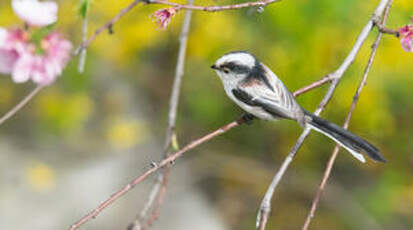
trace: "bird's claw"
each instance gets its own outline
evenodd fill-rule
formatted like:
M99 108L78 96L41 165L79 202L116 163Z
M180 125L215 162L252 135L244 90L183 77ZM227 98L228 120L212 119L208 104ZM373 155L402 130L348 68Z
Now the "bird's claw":
M251 125L253 120L256 118L254 115L247 113L245 114L244 114L242 118L243 118L244 122L248 125Z

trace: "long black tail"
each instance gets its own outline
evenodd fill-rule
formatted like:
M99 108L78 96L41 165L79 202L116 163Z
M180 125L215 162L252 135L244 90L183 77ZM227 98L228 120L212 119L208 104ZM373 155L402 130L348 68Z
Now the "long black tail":
M330 122L306 111L306 115L311 118L308 123L310 127L319 132L322 133L330 138L335 141L350 152L353 156L360 160L360 161L365 162L364 157L359 153L364 152L371 158L376 161L382 162L386 162L386 160L381 154L379 150L374 146L365 140L358 136L342 128L337 125Z

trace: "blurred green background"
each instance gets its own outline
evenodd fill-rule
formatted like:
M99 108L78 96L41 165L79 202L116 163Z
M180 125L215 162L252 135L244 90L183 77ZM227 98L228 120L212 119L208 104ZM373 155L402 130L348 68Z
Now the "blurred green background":
M34 154L26 154L13 164L24 165L23 183L27 183L33 193L53 194L59 181L59 161L69 167L104 157L115 159L124 152L138 149L148 143L162 142L167 116L170 89L173 79L178 47L178 38L184 13L180 11L167 30L160 30L148 16L160 7L139 5L113 26L114 34L102 33L89 47L85 74L76 73L78 59L73 59L57 82L44 90L25 108L0 128L0 137L9 143L29 150L54 145L61 149L41 159ZM337 68L351 48L358 34L369 18L379 1L332 0L285 0L265 8L264 13L258 13L253 9L212 13L194 12L189 37L186 64L177 123L178 141L182 145L239 117L243 112L226 97L219 79L209 67L220 55L233 50L249 50L276 72L291 92L318 79ZM362 164L341 150L319 208L310 229L413 229L413 123L410 119L413 112L413 54L402 50L399 40L391 36L383 36L366 86L354 113L349 129L376 144L388 160L388 164L372 163ZM190 161L190 171L196 179L196 185L228 229L254 229L256 210L273 175L301 132L301 128L291 121L271 122L256 121L252 125L239 127L204 145L180 159L174 167L180 167L180 161ZM300 229L309 209L334 143L321 135L312 132L284 177L276 193L268 229ZM377 33L374 29L351 67L346 73L329 105L321 116L342 125L370 53L370 47ZM81 34L81 19L77 13L78 1L60 0L58 29L75 44L79 44ZM0 110L3 115L7 111L35 86L30 83L17 85L7 75L0 79ZM129 4L131 0L93 1L89 17L90 32L109 20L122 8ZM394 1L387 24L391 28L398 28L408 23L413 11L412 0ZM325 93L327 85L298 97L301 105L308 110L313 111ZM12 12L9 1L0 1L0 25L6 27L18 26L22 24ZM133 156L147 162L160 158L159 147ZM233 1L203 1L195 1L200 5L233 3ZM112 151L104 154L98 150L102 142ZM122 100L124 92L133 94L131 101ZM141 168L136 169L126 178L131 178L141 172ZM6 182L0 186L0 190L10 188ZM125 89L118 90L117 84L128 85ZM142 117L135 117L132 110L141 113ZM98 200L105 198L107 194L100 194ZM77 217L87 210L79 209ZM134 213L129 213L129 219L133 219ZM94 207L92 202L87 209Z

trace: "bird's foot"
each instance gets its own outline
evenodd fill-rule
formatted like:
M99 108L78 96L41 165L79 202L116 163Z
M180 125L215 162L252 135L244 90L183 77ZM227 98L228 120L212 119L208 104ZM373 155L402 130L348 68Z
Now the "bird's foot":
M248 125L251 125L253 120L257 118L253 115L248 113L247 113L243 115L242 118L244 122Z

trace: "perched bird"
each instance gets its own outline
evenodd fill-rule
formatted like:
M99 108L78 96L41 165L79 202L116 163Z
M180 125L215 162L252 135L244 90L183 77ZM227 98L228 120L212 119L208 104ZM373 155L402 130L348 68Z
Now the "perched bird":
M342 128L303 109L297 102L291 92L287 89L279 78L265 65L250 53L243 51L236 51L225 54L221 57L211 66L216 72L221 79L226 93L234 102L248 113L260 119L267 120L271 120L288 119L297 121L303 128L307 126L325 135L339 144L347 150L356 158L362 162L366 162L361 152L365 152L368 156L377 161L386 162L385 158L381 154L377 148L362 138Z

